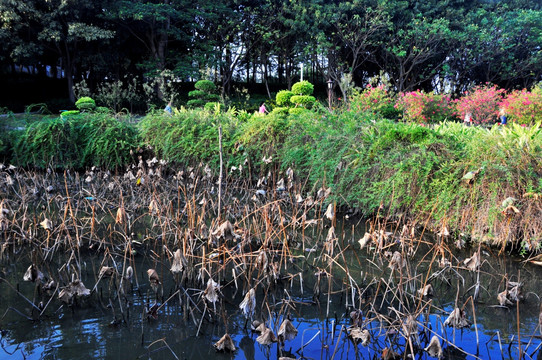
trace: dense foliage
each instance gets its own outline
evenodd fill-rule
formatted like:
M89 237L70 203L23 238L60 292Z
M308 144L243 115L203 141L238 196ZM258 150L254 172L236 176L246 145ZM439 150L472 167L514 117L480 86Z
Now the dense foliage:
M33 122L24 130L14 130L10 133L14 135L12 162L22 166L31 166L43 169L48 168L71 168L80 169L95 166L111 169L128 164L133 158L132 154L139 144L137 130L131 125L105 115L75 115L51 118L44 121Z
M260 82L259 92L272 98L273 89L288 88L299 79L302 62L305 75L324 93L328 78L334 81L334 90L345 98L351 94L352 84L364 87L371 76L381 73L386 75L395 92L410 92L419 89L429 93L433 90L459 95L475 84L491 83L510 90L528 88L542 79L542 54L539 50L542 33L542 12L539 1L522 0L490 1L445 1L435 0L423 2L354 0L333 2L309 0L278 2L269 0L208 2L204 0L142 1L85 0L76 2L31 0L27 1L0 0L0 71L3 76L27 73L36 79L61 77L65 80L72 105L75 100L73 81L85 81L92 96L118 111L121 102L131 104L153 100L161 106L181 89L164 89L177 86L187 93L195 80L210 79L218 83L224 99L240 94L240 86L251 87ZM109 100L106 93L118 95ZM11 92L2 89L9 98Z
M297 179L303 179L301 187L294 190L302 196L310 195L323 186L331 188L332 198L339 206L359 209L363 215L385 214L434 227L449 227L480 240L504 245L509 243L534 249L542 235L542 208L537 204L542 195L540 161L542 154L542 132L539 122L525 127L512 121L506 126L481 127L464 125L458 122L442 122L432 126L410 122L400 122L384 119L372 109L338 109L333 112L320 108L293 113L273 112L267 115L251 114L233 109L224 112L218 107L213 111L180 109L170 116L162 112L150 113L138 124L120 121L106 114L84 114L49 118L29 124L25 131L10 129L3 138L14 144L13 152L3 151L4 159L16 165L50 168L126 167L134 161L133 153L145 156L155 156L180 166L204 164L210 175L219 171L219 127L222 131L222 148L227 174L239 174L247 181L253 181L270 173L286 177L287 169L292 169ZM352 104L363 104L364 94L358 94L359 101L353 99Z

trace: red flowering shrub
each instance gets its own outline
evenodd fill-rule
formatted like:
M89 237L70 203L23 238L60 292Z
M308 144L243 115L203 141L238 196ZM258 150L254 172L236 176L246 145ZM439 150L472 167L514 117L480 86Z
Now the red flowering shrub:
M395 107L399 110L403 112L403 120L420 123L437 123L445 120L449 120L455 118L455 113L449 96L436 94L432 92L428 93L418 90L405 93L400 93Z
M473 90L464 94L466 95L455 101L458 115L463 116L470 111L472 121L477 124L488 123L493 123L497 121L498 117L500 103L502 100L504 89L497 89L496 85L491 86L487 84L485 85L477 86L472 89Z
M350 100L350 105L352 110L360 112L367 112L387 118L392 118L397 115L394 106L395 101L393 97L383 85L375 87L369 84L361 93L357 93L352 96Z
M531 125L538 121L542 121L542 89L538 87L531 92L524 89L520 91L518 90L514 90L500 102L500 106L504 108L509 119L514 122L524 125Z

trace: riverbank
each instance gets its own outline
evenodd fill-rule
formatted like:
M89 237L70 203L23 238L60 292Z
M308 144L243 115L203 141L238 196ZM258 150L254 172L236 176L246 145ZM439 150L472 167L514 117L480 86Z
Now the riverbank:
M169 172L203 163L210 175L217 179L219 174L219 125L222 131L222 150L225 176L256 184L269 174L266 187L274 189L280 187L293 196L314 197L322 187L330 189L331 193L327 201L339 209L369 217L377 216L400 221L408 225L451 235L459 239L488 243L499 248L525 253L539 250L542 229L541 216L542 135L538 126L526 127L511 124L505 127L467 127L457 123L444 123L432 127L375 119L371 114L349 111L330 113L325 108L287 116L277 113L261 116L232 111L215 114L199 111L181 111L172 116L149 114L138 125L96 115L90 119L85 115L62 121L58 119L37 123L5 140L3 158L16 166L63 169L67 167L82 170L97 166L119 172L138 162L156 157L168 162Z

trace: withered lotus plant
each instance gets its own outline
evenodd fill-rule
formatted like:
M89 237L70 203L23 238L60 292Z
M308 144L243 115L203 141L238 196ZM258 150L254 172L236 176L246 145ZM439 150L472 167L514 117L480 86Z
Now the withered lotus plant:
M297 335L298 331L289 319L285 319L281 324L277 333L278 337L281 342L293 340Z
M449 316L444 322L444 326L450 326L459 329L467 327L471 326L469 321L466 317L466 313L463 309L455 308Z
M433 335L431 339L429 345L425 348L424 349L425 353L426 351L430 357L434 357L440 359L443 357L443 353L441 345L439 340L437 336Z
M148 269L147 272L149 280L151 287L156 294L161 284L159 277L155 269Z
M263 330L261 334L261 335L256 338L257 342L262 345L267 346L278 341L278 339L270 328L265 328L264 332Z
M119 207L117 210L115 220L116 224L120 224L121 225L125 223L127 215L126 214L124 207Z
M107 278L112 277L115 273L116 275L116 270L114 267L102 266L99 273L99 278Z
M214 346L217 351L230 352L235 352L236 348L232 339L230 335L226 333L223 337L214 344Z
M173 261L170 270L173 274L178 274L182 272L184 268L183 263L183 257L182 253L180 249L178 249L174 252Z
M215 305L219 298L218 293L219 295L220 288L219 284L210 278L207 283L207 286L204 292L204 295L206 299L214 305Z
M469 271L475 271L481 266L480 255L478 251L472 255L472 257L466 259L463 263Z
M256 306L256 297L254 288L251 288L246 294L243 300L240 304L239 307L242 311L245 317L249 318L253 316Z
M362 330L361 328L356 326L353 326L348 329L348 334L350 338L355 342L353 343L358 343L358 341L361 341L362 346L367 346L370 342L371 337L370 334L369 330L365 329Z
M43 281L44 277L43 273L33 264L31 264L24 274L23 279L25 281L35 282L38 281L40 282Z
M66 304L70 304L75 297L79 298L81 297L85 297L90 295L90 290L86 288L84 284L78 279L75 279L67 286L60 291L58 298Z

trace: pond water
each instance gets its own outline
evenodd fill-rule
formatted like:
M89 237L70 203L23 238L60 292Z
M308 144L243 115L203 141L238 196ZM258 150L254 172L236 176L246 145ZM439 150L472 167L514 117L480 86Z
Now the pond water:
M203 299L205 285L179 284L171 273L167 254L155 246L141 247L133 258L134 279L119 298L115 280L103 278L90 296L68 305L59 301L56 294L44 294L35 283L22 280L35 255L32 251L5 251L0 262L0 359L120 359L276 359L280 357L315 359L380 359L385 348L390 348L400 354L414 352L417 359L432 359L423 349L436 334L443 348L443 359L519 359L518 339L523 358L541 359L538 318L540 311L539 291L542 287L542 269L482 247L480 251L481 265L478 271L470 271L461 264L476 252L478 248L453 249L452 267L446 271L436 265L435 248L430 245L436 238L420 244L402 268L391 271L388 257L372 249L360 249L358 241L366 230L362 225L350 233L351 224L347 222L338 226L337 247L331 258L323 247L299 246L289 249L288 264L280 266L281 280L258 283L254 319L263 320L276 334L283 319L288 315L298 332L295 339L264 346L256 341L258 334L252 331L239 306L248 288L241 280L235 287L230 267L216 279L221 285L219 299L214 305ZM91 290L94 286L105 255L83 251L79 256L81 281ZM523 290L523 300L505 307L498 306L497 294L505 289L507 281L521 282ZM365 346L348 336L352 322L350 312L359 308L363 313L361 328L369 330L371 341ZM459 329L442 325L456 305L465 310L470 326ZM45 274L60 271L72 254L58 250L42 270ZM410 313L417 321L417 334L411 337L420 344L412 349L405 339L405 320ZM155 268L163 282L163 297L157 296L151 288L147 274L149 268ZM230 334L236 348L234 353L217 352L213 346L226 332ZM428 279L433 287L434 296L423 299L415 293ZM326 229L305 233L317 245L319 236L325 238ZM123 255L111 253L120 272L123 265ZM40 301L45 305L42 316L36 316L41 310L32 307ZM333 280L330 288L325 272L331 273ZM476 302L468 300L477 292ZM399 245L391 245L390 250L399 249ZM148 311L153 306L160 306L156 311ZM258 279L255 271L251 283Z
M123 174L89 171L83 175L66 172L29 173L12 169L0 170L0 359L279 359L380 359L405 358L430 359L439 353L425 350L433 337L442 346L441 359L542 359L539 321L542 268L487 247L456 246L455 240L427 236L422 226L386 222L382 217L367 223L358 219L336 219L326 188L303 194L302 186L289 179L286 187L270 177L258 180L258 188L231 177L222 204L217 204L216 183L206 166L184 172L165 169L157 160L132 166ZM259 321L275 335L289 319L297 332L283 341L274 342L252 329L254 321ZM214 347L226 333L232 338L235 352L219 352ZM454 321L463 328L449 326L451 313L464 313ZM429 283L432 287L433 296L418 293ZM367 246L361 247L360 239L368 239ZM171 271L177 258L177 274Z

